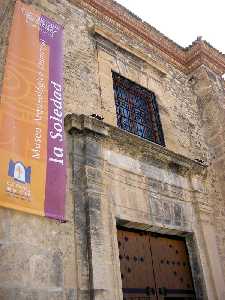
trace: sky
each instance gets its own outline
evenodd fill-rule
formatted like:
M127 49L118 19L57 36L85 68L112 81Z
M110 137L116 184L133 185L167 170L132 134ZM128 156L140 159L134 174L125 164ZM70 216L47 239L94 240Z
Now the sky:
M191 44L199 36L200 36L214 47L225 54L225 0L157 0L115 0L127 8L139 17L153 26L158 30L181 46L185 47Z

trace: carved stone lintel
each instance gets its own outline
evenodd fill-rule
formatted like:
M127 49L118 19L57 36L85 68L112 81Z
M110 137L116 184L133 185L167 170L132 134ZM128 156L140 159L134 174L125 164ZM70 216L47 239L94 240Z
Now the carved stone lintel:
M140 65L144 63L152 67L156 73L158 73L159 77L163 77L167 76L169 72L166 68L167 67L158 61L157 62L152 58L151 58L145 53L139 51L128 45L124 43L114 35L104 31L103 29L98 26L95 26L94 31L94 35L98 45L103 49L107 49L109 52L108 47L108 43L110 43L115 47L117 47L121 50L126 51L129 56L132 56L140 61Z
M150 141L141 138L135 135L116 127L106 124L102 121L96 119L90 116L80 115L75 114L71 114L66 116L65 121L65 128L67 132L71 133L74 131L82 132L86 131L91 132L100 136L106 137L107 145L108 150L117 150L114 148L119 148L121 153L125 153L129 156L135 159L152 162L157 162L172 170L173 170L177 173L185 175L188 171L189 174L199 174L203 177L207 171L207 165L198 161L188 158Z

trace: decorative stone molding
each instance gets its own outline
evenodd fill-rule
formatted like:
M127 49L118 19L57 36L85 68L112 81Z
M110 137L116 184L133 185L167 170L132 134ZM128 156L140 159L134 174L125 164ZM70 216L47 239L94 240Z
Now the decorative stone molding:
M206 175L207 165L198 161L193 160L152 142L141 138L135 135L116 127L107 124L92 117L83 115L70 114L66 116L65 121L65 127L66 131L70 133L74 130L83 131L90 131L96 134L105 136L107 144L110 148L118 147L123 154L123 152L133 157L138 157L139 160L153 160L160 163L165 165L169 168L173 169L176 173L183 173L190 172L194 174Z
M112 33L106 31L98 26L94 26L93 32L95 36L98 43L102 45L102 41L99 41L98 36L102 37L106 40L109 41L116 46L126 51L130 54L131 54L143 62L149 65L155 69L157 70L160 75L160 77L162 77L166 76L169 71L167 70L166 66L156 61L148 56L147 53L144 53L136 49L130 45L128 45L124 43L119 39L112 35ZM105 45L102 46L105 47Z
M97 134L105 136L108 136L108 129L107 125L103 123L103 122L96 119L94 117L83 115L70 114L65 117L65 127L66 131L70 133L74 130L83 131L90 131Z
M205 41L198 37L189 47L184 48L175 43L152 26L143 21L124 7L112 0L69 0L73 3L77 5L108 25L119 31L124 35L141 42L145 45L145 53L148 48L150 52L151 50L150 46L156 48L165 59L186 74L190 73L201 65L207 65L215 72L220 75L225 74L225 55L220 52ZM108 30L108 34L110 34L110 30Z
M204 174L206 173L206 164L201 163L174 152L164 147L147 140L141 138L135 135L116 127L109 126L109 135L111 139L110 143L111 143L114 148L116 144L119 148L121 153L126 153L132 157L136 157L140 160L152 160L160 163L165 165L169 168L173 169L176 173L184 173L188 172Z

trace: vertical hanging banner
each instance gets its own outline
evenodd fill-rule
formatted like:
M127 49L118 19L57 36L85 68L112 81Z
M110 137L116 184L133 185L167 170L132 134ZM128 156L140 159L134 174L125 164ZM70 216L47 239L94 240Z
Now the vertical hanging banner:
M30 6L17 1L15 8L9 40L9 44L1 95L0 108L0 205L9 208L57 219L64 220L65 193L65 156L64 133L63 90L63 30L60 25L33 10Z

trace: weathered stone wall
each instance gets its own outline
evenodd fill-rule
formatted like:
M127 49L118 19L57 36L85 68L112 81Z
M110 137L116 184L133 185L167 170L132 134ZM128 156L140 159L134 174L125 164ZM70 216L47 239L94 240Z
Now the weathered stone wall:
M112 86L112 82L111 69L155 92L159 104L161 117L167 146L170 149L193 158L198 158L203 159L207 156L201 130L201 123L199 117L195 94L193 92L189 82L190 76L185 75L170 64L150 45L146 55L144 45L141 45L139 41L125 36L118 30L114 27L110 28L105 22L99 20L67 1L54 2L45 0L39 1L34 0L31 4L64 26L65 38L65 65L64 69L65 73L64 79L65 89L65 112L90 115L95 113L103 116L107 123L116 125L116 116ZM94 34L96 25L106 30L117 40L121 40L121 47L124 45L132 45L133 50L145 53L148 61L144 61L114 44L103 40ZM154 60L154 64L150 63ZM162 72L162 65L164 68Z
M221 277L217 278L213 270L220 276L218 265L221 263L217 254L214 226L209 222L205 227L203 220L207 221L208 217L206 173L205 167L198 163L159 146L142 140L131 134L105 124L90 117L73 115L67 118L66 124L72 135L74 148L73 155L73 168L78 176L75 175L75 220L77 230L87 243L80 246L83 256L83 261L80 266L80 271L86 279L83 283L85 288L88 284L87 272L88 268L85 262L89 260L89 278L93 299L122 299L121 284L116 236L116 224L140 229L185 236L188 243L197 295L197 299L223 299L223 291L221 287ZM218 278L219 289L214 283ZM88 251L88 259L85 257ZM212 260L211 254L215 254Z
M135 140L131 141L133 137L123 136L123 134L118 138L119 132L114 132L117 136L116 142L120 145L116 145L115 140L105 146L105 150L104 155L107 162L106 169L106 178L107 196L113 208L112 209L113 218L117 218L117 224L132 228L136 228L161 233L173 234L186 237L187 242L193 233L196 245L195 251L192 245L189 249L190 254L197 256L201 253L201 263L199 259L192 261L193 273L196 291L197 295L197 299L207 299L205 284L203 277L202 264L205 264L204 271L205 278L210 272L206 265L208 264L205 250L203 246L204 239L201 235L201 231L198 227L197 210L193 204L196 201L205 196L205 189L201 178L198 182L199 194L195 200L194 192L195 190L190 179L192 172L182 170L181 164L183 164L181 156L174 161L169 152L166 155L170 162L164 160L162 153L158 150L157 158L152 155L155 149L152 149L146 145L146 148ZM121 146L125 141L129 141L130 145L134 142L138 150L129 151L125 146ZM217 297L211 291L211 297ZM210 283L208 280L207 287L209 289ZM152 152L150 155L147 151Z
M221 263L223 267L223 273L225 278L225 258L224 254L225 246L225 236L224 232L225 226L225 193L224 184L225 162L225 153L224 149L225 137L225 133L224 129L225 123L225 98L224 83L223 79L207 68L202 67L195 74L195 79L193 83L193 89L198 97L199 115L201 119L205 139L208 149L208 160L209 168L208 184L209 200L210 204L213 208L213 218L212 222L215 223L217 230L217 240L219 252L221 259Z
M99 67L99 81L101 93L101 102L102 106L101 113L104 117L106 122L116 126L116 115L114 101L114 96L112 88L112 70L137 83L155 92L159 106L160 114L165 137L166 146L170 149L194 159L206 159L205 143L203 139L196 98L192 90L189 80L190 76L186 76L174 68L170 65L158 55L153 52L148 51L148 56L149 62L147 63L141 59L120 48L115 44L98 36L96 36ZM122 34L114 30L112 34L118 41L123 39ZM133 48L141 46L137 43L135 46L135 42L131 39L125 41L124 46L132 43ZM150 63L153 58L159 62L159 69L155 66L151 66ZM160 66L165 65L166 73L162 73Z
M4 64L5 66L6 53L8 45L8 35L10 28L13 13L14 9L14 1L7 0L9 1L0 1L0 25L1 23L0 30L0 94L1 92L1 88L3 76Z
M88 116L92 114L103 115L105 123L112 126L102 125L87 117L85 127L77 116L78 125L67 127L72 131L67 135L68 147L66 216L67 222L63 223L6 209L0 208L0 299L64 299L73 300L102 299L109 300L122 299L116 232L116 221L157 231L178 234L192 235L193 240L189 239L192 268L195 274L195 284L199 299L214 299L224 299L223 278L218 271L222 262L225 275L224 194L224 170L223 166L224 118L222 108L224 109L224 92L221 79L214 77L212 72L202 77L202 71L193 75L198 79L195 86L189 76L177 69L164 58L156 48L140 39L124 34L119 27L99 18L76 5L77 1L28 0L24 1L64 26L65 37L64 76L64 94L66 114L74 113ZM132 80L153 91L157 97L167 150L163 152L149 143L112 127L116 125L116 116L112 84L112 70ZM0 9L0 37L1 41L0 58L0 77L2 76L7 46L7 39L14 1L4 1ZM197 174L195 159L206 161L210 164L208 175ZM215 226L217 230L217 239L218 245L214 244ZM183 158L175 153L186 156L193 161ZM221 260L217 256L218 248ZM172 157L172 165L168 160Z

